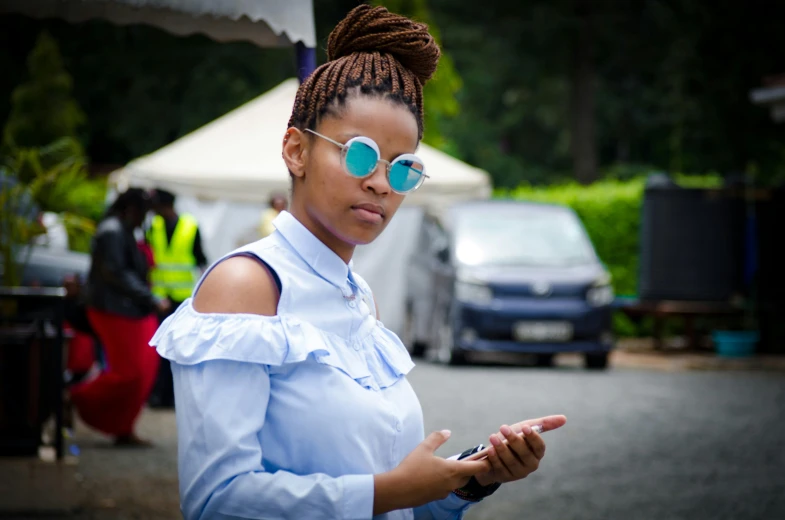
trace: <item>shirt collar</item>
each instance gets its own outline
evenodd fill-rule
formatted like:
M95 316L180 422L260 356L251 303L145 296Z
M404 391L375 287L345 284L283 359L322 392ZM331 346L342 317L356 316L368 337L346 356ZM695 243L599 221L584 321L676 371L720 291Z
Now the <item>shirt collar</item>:
M334 252L330 249L314 235L288 211L282 211L273 221L274 226L304 261L323 278L337 287L342 288L346 285L353 264L350 260L348 265Z

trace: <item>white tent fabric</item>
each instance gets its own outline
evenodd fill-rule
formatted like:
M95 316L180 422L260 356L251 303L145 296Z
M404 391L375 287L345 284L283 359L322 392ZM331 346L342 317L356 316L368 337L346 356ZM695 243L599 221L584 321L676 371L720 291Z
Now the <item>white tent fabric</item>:
M136 185L153 187L161 186L181 194L187 194L203 199L227 199L250 202L265 202L272 191L286 191L289 185L289 177L281 155L281 145L298 87L297 79L289 79L275 88L216 120L149 155L133 161L112 176L121 185L132 181ZM416 153L424 160L430 177L419 190L406 199L411 203L433 203L437 198L449 203L453 198L460 200L470 197L487 197L490 191L490 183L487 174L422 143Z
M290 79L270 91L153 153L130 162L126 167L111 174L110 185L120 192L129 186L166 189L178 195L177 210L195 215L199 221L205 248L209 258L215 259L243 244L256 239L255 230L261 212L273 192L287 192L290 179L281 155L281 146L298 86L297 79ZM406 262L414 246L419 219L408 214L404 206L379 239L371 245L358 248L354 260L356 269L373 287L385 324L398 331L402 324ZM406 197L405 206L423 206L438 214L451 204L463 200L489 198L492 188L487 173L462 162L422 143L416 153L423 159L430 177L418 191Z
M249 41L262 47L288 46L299 41L312 49L316 44L312 0L223 0L219 1L211 0L0 0L0 12L14 12L40 18L57 17L73 23L99 18L119 25L140 24L153 25L180 36L198 33L204 34L217 41Z

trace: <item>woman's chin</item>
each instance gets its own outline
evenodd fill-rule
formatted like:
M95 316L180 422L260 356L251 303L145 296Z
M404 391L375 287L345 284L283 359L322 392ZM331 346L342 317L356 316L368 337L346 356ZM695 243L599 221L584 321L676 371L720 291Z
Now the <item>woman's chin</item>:
M380 235L384 228L383 224L382 226L353 226L344 233L344 239L349 243L355 246L366 245L372 242Z

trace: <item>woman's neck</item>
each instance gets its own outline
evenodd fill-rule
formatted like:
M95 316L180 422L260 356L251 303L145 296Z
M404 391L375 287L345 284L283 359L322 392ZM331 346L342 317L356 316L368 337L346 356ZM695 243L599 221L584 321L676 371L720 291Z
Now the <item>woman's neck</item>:
M305 208L301 208L293 204L290 210L291 214L317 238L330 249L346 263L348 264L351 260L355 249L355 245L348 243L341 239L331 230L308 212Z

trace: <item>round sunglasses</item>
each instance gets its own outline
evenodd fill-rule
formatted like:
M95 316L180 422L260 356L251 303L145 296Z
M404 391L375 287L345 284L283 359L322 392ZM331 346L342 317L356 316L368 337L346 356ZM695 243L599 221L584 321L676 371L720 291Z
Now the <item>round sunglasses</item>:
M397 157L391 162L381 159L378 145L372 139L362 136L354 137L343 144L310 129L305 130L330 142L341 148L341 162L344 169L350 176L357 178L364 178L370 176L374 171L378 163L382 161L386 166L386 173L389 184L393 191L400 194L406 194L418 189L427 177L423 161L414 154L403 154Z

